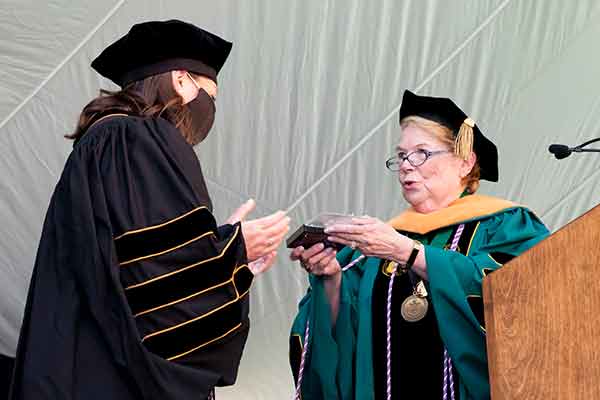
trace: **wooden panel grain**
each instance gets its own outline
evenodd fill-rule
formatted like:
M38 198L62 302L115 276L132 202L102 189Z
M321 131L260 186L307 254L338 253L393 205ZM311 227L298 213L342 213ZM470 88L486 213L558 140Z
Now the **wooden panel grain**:
M596 207L489 276L483 282L484 299L490 379L493 400L600 399L600 207Z

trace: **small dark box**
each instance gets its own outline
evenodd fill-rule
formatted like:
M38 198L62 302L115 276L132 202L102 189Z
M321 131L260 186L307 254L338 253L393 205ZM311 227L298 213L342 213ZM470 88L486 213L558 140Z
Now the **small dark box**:
M323 243L327 247L332 247L338 250L344 247L343 245L331 242L327 240L328 235L324 231L325 227L319 227L303 224L290 236L287 238L286 243L288 248L295 248L301 246L306 249L318 243Z
M295 248L301 246L306 249L318 243L323 243L327 247L331 247L340 250L345 246L340 244L331 242L327 240L328 235L324 232L325 227L335 224L351 224L354 216L335 213L322 213L311 222L302 225L291 235L287 238L286 243L288 248Z

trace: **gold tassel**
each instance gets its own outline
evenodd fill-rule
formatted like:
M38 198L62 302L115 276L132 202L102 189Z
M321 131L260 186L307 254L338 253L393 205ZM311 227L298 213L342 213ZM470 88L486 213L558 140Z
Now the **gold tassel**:
M460 159L467 160L473 150L474 134L473 129L475 125L475 121L470 118L466 118L461 125L457 136L455 140L455 153Z

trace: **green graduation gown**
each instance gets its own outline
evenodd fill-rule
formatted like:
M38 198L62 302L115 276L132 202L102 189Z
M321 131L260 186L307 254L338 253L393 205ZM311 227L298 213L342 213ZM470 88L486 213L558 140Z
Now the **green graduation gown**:
M430 306L425 318L417 322L403 321L399 310L401 302L411 294L416 277L414 273L396 276L392 293L392 398L441 398L443 348L447 349L452 359L457 399L489 399L489 390L482 297L482 278L533 246L548 235L548 230L530 210L506 201L473 194L460 199L439 213L419 214L409 210L390 222L399 231L424 243L429 280L426 284ZM327 399L349 399L364 400L385 398L386 297L390 273L385 260L369 256L342 274L338 318L333 329L328 301L321 278L310 275L310 288L299 304L299 312L292 326L290 341L290 362L296 382L303 347L306 323L310 319L309 348L303 375L302 396L304 400ZM336 256L342 267L359 256L360 252L345 248ZM465 224L456 253L447 249L459 224Z

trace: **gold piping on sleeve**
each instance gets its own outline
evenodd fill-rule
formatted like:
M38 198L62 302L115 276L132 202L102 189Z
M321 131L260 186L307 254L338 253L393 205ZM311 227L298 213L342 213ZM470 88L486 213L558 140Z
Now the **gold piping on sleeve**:
M244 293L240 295L236 284L234 278L238 271L239 272L242 268L246 268L252 274L253 274L251 270L249 268L247 264L244 264L235 269L234 274L232 277L232 282L237 296L240 298L246 295L249 291L251 287L251 284L249 287Z
M184 356L210 344L227 336L235 331L241 327L242 323L240 321L240 323L230 330L224 334L218 337L204 343L198 346L183 353L167 358L167 361L172 361Z
M301 335L299 334L294 334L290 335L293 337L297 337L298 338L299 346L300 344L300 349L303 350L304 348L302 341Z
M470 294L472 295L467 295L467 299L471 297L476 298L482 298L482 296L480 295L476 295ZM486 333L486 329L482 326L479 324L480 329L482 330L484 334ZM469 309L471 309L470 305L469 304ZM467 303L468 305L468 300ZM472 310L471 311L472 313Z
M208 312L196 317L168 328L149 334L142 338L142 342L150 338L160 334L168 332L189 324L196 321L204 318L228 306L233 304L241 299L245 294L238 297Z
M235 283L235 277L234 275L231 279L231 282L234 288L236 295L237 298L241 297L240 296L237 286Z
M237 294L238 292L238 298L241 298L248 294L250 290L252 285L250 285L246 291L240 295L238 291L237 285L235 285L235 281L232 282L236 291ZM247 265L243 265L234 272L237 273L240 269L245 268L247 269L252 273L248 266Z
M240 270L243 268L245 268L249 270L249 269L247 265L248 264L244 264L237 266L234 270L234 274L235 274Z
M467 250L465 254L467 256L469 255L471 246L474 238L476 235L476 234L481 222L477 222L477 224L471 236Z
M207 232L203 234L188 241L184 243L168 249L161 252L143 256L135 259L126 261L119 264L121 267L135 262L154 257L166 254L170 252L186 246L189 244L201 239L207 236L211 235L215 236L213 232Z
M235 289L235 285L234 281L235 275L243 266L241 266L234 271L231 277L227 280L211 287L202 290L180 299L172 301L172 302L158 306L148 310L142 311L133 316L136 317L141 316L154 311L188 300L192 298L200 295L217 288L232 283ZM236 297L238 298L240 297L238 293L236 287Z
M220 254L214 257L195 263L174 271L164 274L158 276L148 280L126 287L125 290L128 290L143 286L158 280L163 279L176 274L198 266L218 259L222 257L227 251L237 236L239 232L239 225L235 231L231 238L224 248Z
M120 239L125 236L132 234L160 228L167 225L179 220L199 210L206 209L208 208L205 206L200 206L180 216L160 224L134 230L128 231L120 235L114 239L115 241Z
M503 266L504 265L500 263L492 257L492 255L488 253L488 257L496 264L499 266Z

